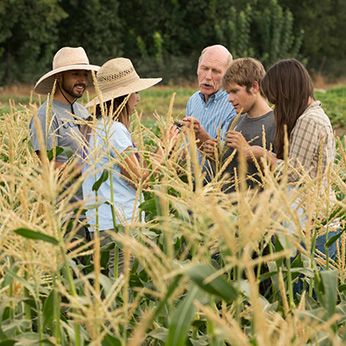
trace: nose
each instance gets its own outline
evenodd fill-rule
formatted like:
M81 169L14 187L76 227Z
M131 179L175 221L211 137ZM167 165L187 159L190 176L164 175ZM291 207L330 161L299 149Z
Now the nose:
M81 71L78 75L78 82L81 83L88 85L88 81L89 73L88 71Z
M232 103L234 100L234 96L233 98L232 94L229 94L229 97L228 102Z
M209 79L210 81L212 74L210 68L208 71L207 69L206 75L206 79Z
M81 78L84 84L88 84L88 75L83 75L82 78Z

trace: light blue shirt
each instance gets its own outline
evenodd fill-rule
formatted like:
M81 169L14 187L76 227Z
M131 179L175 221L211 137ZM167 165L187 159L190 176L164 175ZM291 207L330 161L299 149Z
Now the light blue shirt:
M98 201L111 202L111 194L113 194L114 205L116 212L116 224L123 224L130 223L138 217L138 205L144 200L142 194L137 199L137 190L126 180L121 175L119 161L127 157L120 154L125 152L132 155L134 149L126 150L133 147L133 143L129 132L123 124L117 121L105 123L101 120L96 124L95 137L91 133L89 141L90 146L89 155L86 162L90 162L83 167L83 174L87 174L83 184L83 194L88 204L95 203L95 192L91 190L94 184L100 177L104 169L108 167L110 173L107 181L103 182L98 191ZM98 208L99 216L99 230L115 229L114 228L111 206L105 202ZM87 211L91 232L95 231L96 220L95 209ZM95 156L97 161L94 169L90 173L90 164L95 160ZM111 191L110 177L113 181L113 191ZM93 153L96 148L97 154Z
M219 90L216 94L210 96L207 103L204 100L204 95L199 91L195 92L188 101L186 108L186 116L191 116L199 120L201 125L210 136L216 139L221 126L221 141L223 142L225 138L225 134L227 131L229 123L237 116L236 112L232 105L228 100L230 95L224 90ZM206 160L202 171L207 172L206 179L210 181L210 173L212 169L211 165ZM198 157L200 164L203 158L202 154L198 151Z

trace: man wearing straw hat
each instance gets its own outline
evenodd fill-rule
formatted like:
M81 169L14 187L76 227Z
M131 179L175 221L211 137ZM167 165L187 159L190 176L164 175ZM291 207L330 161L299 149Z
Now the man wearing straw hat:
M86 109L75 101L82 96L89 83L92 83L92 77L90 71L97 71L100 67L89 64L89 60L85 51L82 47L62 47L55 55L53 59L52 70L41 77L34 87L34 91L39 94L46 95L53 92L53 98L48 98L39 108L36 115L34 115L30 122L31 141L34 149L41 160L42 158L42 151L49 151L55 147L61 147L65 149L62 153L58 152L55 158L55 168L59 170L64 170L71 159L78 158L78 154L81 142L78 120L87 118L89 114ZM82 190L80 187L70 201L72 203L83 199ZM80 170L79 165L74 165L74 177L80 175ZM67 189L70 184L68 181L63 188ZM85 229L77 233L85 234ZM43 142L39 139L43 137Z
M186 117L182 120L183 125L193 128L196 137L198 149L203 150L203 143L208 140L218 138L219 131L223 141L229 123L236 115L234 108L228 101L229 96L226 91L221 90L221 81L226 71L232 60L232 55L223 45L214 45L204 48L199 59L197 71L198 81L200 90L193 94L188 101L186 109ZM206 160L203 167L203 171L206 175L205 182L210 181L213 169ZM201 163L203 156L199 152L199 163Z
M39 138L37 132L38 131L34 117L30 121L31 140L34 150L41 159L42 150L51 150L54 145L65 148L69 148L74 155L77 152L80 144L76 137L79 133L78 119L84 119L88 117L88 111L81 105L75 101L82 96L88 85L92 80L90 71L96 71L100 68L94 65L90 65L86 53L82 47L62 47L55 55L53 59L53 69L40 78L34 87L34 91L39 94L46 95L52 92L54 83L56 82L51 112L48 112L50 105L47 99L37 111L37 117L39 121L44 140L44 148L40 147ZM55 158L55 167L61 169L65 167L68 160L68 156L66 150Z

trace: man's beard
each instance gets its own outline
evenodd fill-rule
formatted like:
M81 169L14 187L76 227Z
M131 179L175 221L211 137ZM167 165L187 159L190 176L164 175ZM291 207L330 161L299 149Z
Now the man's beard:
M66 85L66 84L63 78L61 85L61 88L65 94L67 94L73 98L77 99L78 98L82 97L83 94L86 88L86 85L83 83L73 84L75 85L70 86ZM75 92L74 89L77 86L83 86L84 90L81 92Z

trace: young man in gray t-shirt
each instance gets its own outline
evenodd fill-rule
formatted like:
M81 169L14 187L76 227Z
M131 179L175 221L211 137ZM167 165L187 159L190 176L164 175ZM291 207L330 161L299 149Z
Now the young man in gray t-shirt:
M242 58L233 61L223 77L222 86L229 94L229 99L239 116L235 121L229 124L225 139L226 151L222 153L221 161L222 165L228 162L223 174L227 174L222 190L226 193L234 192L237 189L235 176L239 178L239 166L238 153L234 152L235 148L246 145L246 143L263 146L263 138L265 138L265 145L267 150L271 150L275 132L275 124L273 111L269 106L260 89L260 83L265 74L264 66L257 60L250 58ZM258 185L260 179L256 165L251 160L247 160L247 165L246 180L248 187L252 188ZM204 151L211 160L215 159L214 157L216 141L211 140L204 144Z

